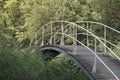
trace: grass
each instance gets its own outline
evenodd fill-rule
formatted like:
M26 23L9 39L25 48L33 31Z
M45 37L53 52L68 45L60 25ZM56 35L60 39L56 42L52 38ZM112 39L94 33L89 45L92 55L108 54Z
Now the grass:
M49 62L45 61L44 62L43 55L41 55L39 51L37 52L32 52L27 50L23 50L23 51L16 49L8 48L0 51L0 79L3 80L89 80L83 72L68 58L63 55L60 55L58 56L54 59Z

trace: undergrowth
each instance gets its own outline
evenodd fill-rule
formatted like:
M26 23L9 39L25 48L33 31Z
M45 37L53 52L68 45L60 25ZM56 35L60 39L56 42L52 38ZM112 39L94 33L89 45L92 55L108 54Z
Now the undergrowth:
M58 56L54 59L49 62L45 61L43 55L40 54L40 52L31 51L27 50L21 50L8 48L0 51L0 79L3 80L89 80L79 68L68 58L63 55L60 55Z

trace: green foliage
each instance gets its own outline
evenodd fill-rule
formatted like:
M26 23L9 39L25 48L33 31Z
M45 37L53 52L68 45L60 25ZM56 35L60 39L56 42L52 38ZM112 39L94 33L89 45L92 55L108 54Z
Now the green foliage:
M93 11L92 13L93 15L94 20L101 22L111 27L120 31L120 28L118 27L120 24L120 10L118 9L120 6L120 1L118 0L92 0L92 2L90 4ZM120 41L119 36L120 35L110 30L107 30L107 37L108 35L107 40L114 42L112 43L116 43Z
M26 46L25 42L30 40L36 32L42 26L47 23L51 21L57 20L61 20L74 21L89 20L93 20L101 22L111 26L116 29L120 30L119 26L120 24L120 14L119 16L120 10L119 12L120 1L118 0L56 0L58 1L54 0L1 0L0 3L0 34L1 32L0 36L4 37L7 41L9 44L13 44L14 42L11 41L16 41L21 43ZM115 44L116 43L119 41L119 38L114 35L120 35L108 30L107 31L107 36L112 35L112 37L110 37L106 38L110 41L114 41L115 38L116 40ZM96 28L96 26L94 26L94 30L92 27L90 30L92 29L92 32L100 36L103 32L103 29L101 32L101 27ZM97 33L98 30L101 33ZM6 39L8 38L9 36L9 39ZM7 38L6 37L7 35Z
M119 57L120 57L120 49L116 48L113 48L113 52ZM109 50L108 54L115 59L117 59ZM120 41L118 44L119 48L120 46Z
M42 69L42 66L44 66L44 64L40 62L42 62L42 59L40 59L40 56L36 54L30 54L26 52L17 51L17 50L15 51L12 49L7 50L9 49L5 50L4 50L0 52L0 64L1 62L0 66L1 70L0 72L1 72L0 78L4 80L23 80L27 79L31 80L35 79L37 75L39 72L38 70Z
M104 46L101 44L100 43L97 47L98 50L100 51L104 51Z
M21 50L15 49L16 50L9 48L11 49L5 49L0 51L0 79L5 80L49 80L47 79L52 80L84 80L82 79L88 80L88 79L78 67L69 59L63 55L60 55L51 61L49 62L44 61L43 57L44 56L37 52L34 52L32 53L26 50L19 51Z
M51 21L58 20L63 20L77 22L75 21L89 20L98 21L110 26L118 30L120 30L119 26L120 24L120 11L119 9L120 5L120 1L118 0L0 0L0 64L0 70L1 68L0 75L1 79L7 80L11 80L15 79L16 80L21 79L26 80L24 79L33 80L33 79L40 80L49 80L47 79L56 80L76 80L80 79L83 80L84 76L82 72L77 68L77 66L72 63L69 59L62 57L62 60L57 58L53 60L49 63L47 63L41 59L41 55L31 53L27 51L18 51L20 50L15 51L14 49L4 50L5 49L9 47L20 46L17 44L19 44L23 47L24 47L28 46L31 39L38 29L39 29L45 24ZM115 33L111 30L107 30L107 40L108 40L116 44L120 41L120 35ZM103 37L103 30L104 29L99 26L94 25L90 25L90 31L96 35L102 37ZM80 35L78 37L80 41L84 43L86 42L85 37L86 39L86 36ZM99 50L103 51L104 47L100 44L96 44L99 46L97 46ZM94 39L90 38L90 46L93 47L94 45ZM70 44L72 44L72 40L68 38L64 41ZM67 28L65 33L69 33L72 31L71 28ZM119 50L115 49L114 51L119 55ZM48 33L49 29L48 29L44 32ZM59 27L54 28L58 30ZM83 77L79 76L79 73Z
M23 12L25 18L24 19L25 23L20 27L20 32L19 30L16 34L16 39L17 37L18 41L23 41L27 38L31 39L37 30L45 24L51 21L57 20L61 20L62 18L62 20L73 21L86 20L91 19L90 11L89 9L89 5L87 5L87 2L82 0L81 1L77 0L61 0L63 1L59 0L43 0L45 1L41 0L27 1L25 0L24 3L25 4L22 8L21 12L24 11L24 14ZM23 7L26 7L29 6L27 9ZM29 12L25 12L24 9L27 11ZM90 15L90 17L88 16Z

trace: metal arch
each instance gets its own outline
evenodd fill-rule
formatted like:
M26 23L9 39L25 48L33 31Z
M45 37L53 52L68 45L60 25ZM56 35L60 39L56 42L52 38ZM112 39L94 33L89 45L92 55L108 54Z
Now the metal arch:
M85 31L90 34L102 43L105 47L106 48L118 59L120 60L120 59L111 49L106 46L107 45L103 43L99 38L100 37L98 37L86 29L81 26L76 24L76 23L71 22L62 20L56 20L58 21L54 21L47 23L49 24L45 24L43 27L42 26L40 30L38 30L37 34L41 29L50 24L57 22L63 22L61 23L65 22L63 23L68 23L72 25L76 25L75 26L80 28L84 30ZM99 22L98 24L100 24ZM102 25L104 25L103 23Z
M82 22L87 23L87 22L90 23L98 24L108 28L118 33L120 33L120 31L117 30L106 25L99 22L91 21L78 21L76 22L69 22L71 23L75 23L73 24L80 23L81 22L82 24ZM55 20L57 21L53 21L49 23L60 22L68 22L69 23L68 21L60 20Z
M63 20L61 21L57 20L59 21L54 21L51 23L56 22L63 22L68 23L72 25L76 25L75 26L80 28L87 32L97 39L99 42L100 40L100 44L101 42L103 46L104 45L116 58L120 60L120 59L111 49L106 46L107 45L103 43L99 38L100 37L98 37L91 32L81 26L76 24L72 22L64 21Z
M102 38L98 37L100 40L104 41L113 46L119 49L120 49L120 47L119 47L116 45ZM79 34L91 36L93 35L82 33L76 33ZM53 35L56 35L60 30L61 29L57 30L57 32ZM67 25L63 27L66 27L70 25L70 24ZM71 35L73 35L72 33Z
M87 68L83 68L85 67L76 59L65 50L57 46L51 45L47 45L49 46L42 46L40 50L42 51L51 49L52 50L53 50L57 51L66 55L75 63L80 67L83 71L91 80L95 80L95 79L91 74L90 72L85 69Z
M86 29L81 26L76 24L76 23L71 22L62 20L56 20L58 21L54 21L50 22L42 27L41 28L40 30L38 30L37 34L42 28L43 28L48 25L56 22L63 22L61 23L65 22L63 23L68 23L72 25L76 25L75 26L80 28L84 30L88 33L90 34L98 40L111 52L116 58L120 60L120 59L111 49L106 46L107 45L103 43L99 38L100 37L98 37ZM103 25L105 24L100 24L102 25ZM101 23L97 23L99 24Z
M98 22L92 21L78 21L74 23L91 23L101 25L110 29L118 33L120 33L120 31L117 30L106 25ZM46 25L52 24L56 22L67 22L69 21L59 20L55 20L57 21L52 21L48 23L43 26L37 31L35 35L38 34L38 33L42 28L48 26ZM34 38L35 38L35 36L31 39L30 43L30 47L32 43ZM88 34L88 33L87 32L87 34ZM88 42L88 41L87 40L87 42Z
M106 40L106 39L103 39L103 38L98 37L100 40L104 41L117 48L120 49L120 47L118 47L118 46ZM87 33L87 34L85 34L83 33L83 35L93 36ZM57 32L54 35L56 35L61 29L57 30ZM89 21L89 22L92 22L98 24L98 22ZM63 27L66 27L72 24L68 24L66 26ZM88 21L80 21L80 22L88 22ZM102 25L102 23L99 23L100 24ZM82 33L79 33L82 34ZM87 38L89 38L87 37ZM87 43L89 45L88 43ZM104 24L103 24L104 25ZM106 25L107 26L107 25ZM78 34L78 33L77 34ZM88 41L87 41L88 42Z

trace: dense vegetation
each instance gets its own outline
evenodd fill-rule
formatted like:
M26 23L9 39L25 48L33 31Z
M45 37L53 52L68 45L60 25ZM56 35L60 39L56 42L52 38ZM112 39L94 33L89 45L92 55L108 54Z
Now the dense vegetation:
M62 56L63 59L54 59L49 63L44 61L41 57L41 55L35 53L35 54L25 50L28 49L30 41L33 36L40 27L45 24L51 21L58 20L63 20L75 22L77 21L88 20L101 22L116 29L120 31L120 9L119 11L120 5L120 0L0 0L0 79L7 80L26 80L24 79L31 80L81 80L79 79L84 80L85 76L78 68L74 63ZM107 32L109 37L107 37L107 40L111 41L117 44L120 42L120 35L115 33L108 30ZM102 29L97 27L94 27L94 33L97 33L97 35L101 35L102 31L99 31ZM119 51L115 49L115 51L119 52ZM19 49L15 47L19 47L20 51Z
M4 44L3 45L11 46L15 45L19 43L24 45L28 45L30 40L33 36L36 31L42 26L47 23L54 20L59 20L76 21L87 20L98 21L108 25L118 30L120 30L119 26L120 24L120 11L119 9L120 5L120 1L118 0L0 0L0 32L1 40L4 40ZM112 32L108 32L110 36L110 34L114 34L114 36L111 36L110 38L112 42L114 38L115 39L117 39L113 41L116 41L120 38L118 36L116 37L114 33ZM96 28L95 31L99 31L100 28ZM101 34L101 33L102 32L98 33ZM3 41L0 41L1 42Z
M27 50L21 51L16 48L17 49L13 49L9 48L10 49L5 49L0 52L0 79L3 80L49 80L81 80L89 80L77 66L68 58L63 55L60 55L56 57L56 58L49 62L45 61L44 60L45 56L41 55L40 52L41 51L35 52L29 51Z

